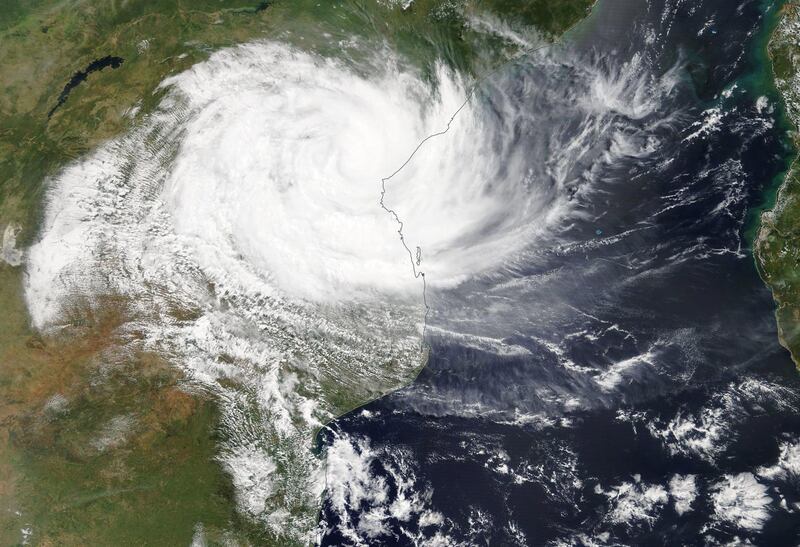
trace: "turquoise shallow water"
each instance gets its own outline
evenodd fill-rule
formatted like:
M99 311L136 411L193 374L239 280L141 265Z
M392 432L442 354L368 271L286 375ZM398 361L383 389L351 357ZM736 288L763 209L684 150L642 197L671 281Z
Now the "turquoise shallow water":
M751 247L759 229L760 223L760 216L763 211L771 209L774 205L778 190L784 180L790 165L797 153L796 147L790 133L793 129L791 121L788 117L783 104L783 99L774 84L774 77L769 56L769 42L773 32L780 19L781 8L786 2L776 2L764 1L763 8L766 14L764 24L758 33L753 47L749 50L754 68L753 72L741 78L742 85L750 89L753 94L767 97L775 107L776 127L783 132L783 145L785 149L785 162L784 169L779 172L765 189L761 203L751 208L745 227L746 238Z

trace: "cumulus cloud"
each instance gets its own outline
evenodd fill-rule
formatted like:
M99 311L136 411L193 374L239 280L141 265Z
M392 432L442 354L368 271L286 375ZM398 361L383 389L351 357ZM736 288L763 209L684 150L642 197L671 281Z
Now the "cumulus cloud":
M697 495L696 477L693 475L684 475L676 474L669 480L669 488L670 494L674 501L675 510L678 515L682 515L692 510L692 505Z
M796 403L797 397L791 390L763 379L747 378L729 386L725 390L715 394L705 406L693 411L679 409L671 419L665 423L658 419L647 422L646 427L653 437L661 440L670 453L702 459L710 463L716 463L718 457L725 452L738 435L737 426L747 419L749 415L763 413L772 409L781 410L790 408ZM635 417L637 421L644 416Z
M797 479L800 475L800 439L794 439L794 440L782 442L779 447L780 451L778 459L776 463L770 466L763 466L758 469L757 474L761 477L772 480L789 479Z
M392 450L387 447L376 449L365 439L339 435L327 450L326 499L338 522L331 524L336 531L356 545L368 545L395 535L399 532L417 540L419 545L444 545L449 543L441 543L444 517L431 506L432 489L417 482L416 475L407 455L401 450Z
M640 477L636 476L633 482L624 482L605 491L598 487L599 492L609 498L610 510L606 517L611 523L633 526L644 523L649 524L654 523L663 507L668 501L668 494L666 489L660 485L642 483Z
M767 492L767 487L757 481L753 473L746 472L735 475L725 475L722 480L711 487L711 497L714 508L714 513L717 520L748 530L756 531L761 529L770 516L768 506L772 501Z

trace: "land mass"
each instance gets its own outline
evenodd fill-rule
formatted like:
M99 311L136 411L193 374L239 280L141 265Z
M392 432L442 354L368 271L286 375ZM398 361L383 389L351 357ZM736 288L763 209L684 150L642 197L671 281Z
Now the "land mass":
M754 250L760 274L772 291L777 306L776 314L780 343L789 350L796 365L800 368L800 158L794 158L779 188L773 208L761 214L761 225L754 244ZM798 128L800 124L800 46L797 41L800 36L800 5L787 2L783 7L768 47L776 87L783 98L787 115L794 129L791 136L796 151L800 143Z

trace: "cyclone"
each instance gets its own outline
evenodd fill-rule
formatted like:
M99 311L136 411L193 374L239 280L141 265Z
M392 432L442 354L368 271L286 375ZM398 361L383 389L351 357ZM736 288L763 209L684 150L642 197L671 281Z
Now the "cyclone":
M192 111L184 127L185 133L163 190L163 201L170 211L177 233L195 242L205 269L229 262L220 252L244 261L286 294L311 301L328 303L376 297L420 295L416 272L422 261L432 283L447 285L496 267L530 242L529 232L542 223L554 196L545 194L524 163L525 149L514 145L512 128L497 123L496 114L467 99L468 90L459 77L440 65L428 81L388 53L363 65L322 58L275 43L263 43L220 52L209 61L163 84L176 90ZM400 243L407 240L412 264Z
M658 144L659 132L670 123L658 110L673 88L671 77L653 78L641 57L612 67L538 54L501 67L491 78L471 79L438 62L425 72L384 47L337 59L278 42L257 42L223 50L158 86L159 104L153 111L132 117L130 131L69 166L50 180L40 239L30 248L25 293L34 325L47 331L69 322L76 309L93 318L110 302L123 302L118 336L124 352L154 351L181 367L191 381L221 399L224 444L220 458L231 474L241 509L274 533L312 542L325 477L324 460L309 450L316 431L335 417L410 383L428 359L422 342L430 304L439 295L480 278L501 280L582 215L582 196L591 196L602 170L620 157L646 158ZM477 303L466 323L439 300L438 327L475 329L474 319L502 309ZM573 83L564 93L552 94L553 81Z

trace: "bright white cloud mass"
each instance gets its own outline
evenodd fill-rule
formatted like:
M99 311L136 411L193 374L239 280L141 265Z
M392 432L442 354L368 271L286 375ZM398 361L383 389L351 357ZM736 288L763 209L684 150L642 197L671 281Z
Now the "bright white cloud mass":
M420 287L399 239L397 220L381 206L382 179L386 179L383 205L398 214L409 249L421 248L423 268L434 282L447 284L496 266L530 241L524 234L541 225L543 199L525 171L523 150L513 148L507 129L468 102L444 138L433 138L406 162L424 137L442 131L466 100L466 91L452 73L440 67L433 86L389 56L383 67L351 66L272 43L259 43L218 52L208 61L164 82L163 87L172 90L163 107L174 120L151 120L173 134L174 157L165 157L142 141L135 169L156 171L169 161L168 176L151 187L149 196L169 217L172 230L203 271L231 274L244 283L251 272L282 293L312 301L330 303L379 295L419 295ZM44 325L56 312L49 287L64 265L44 258L48 245L84 230L83 224L59 218L35 251L28 294L36 324ZM120 178L131 167L126 157L115 157L73 166L60 179L81 178L74 183L85 186L100 177ZM53 200L53 207L66 210L63 199ZM75 186L61 184L60 191L75 192ZM74 253L86 252L78 244ZM239 271L244 264L250 273Z

